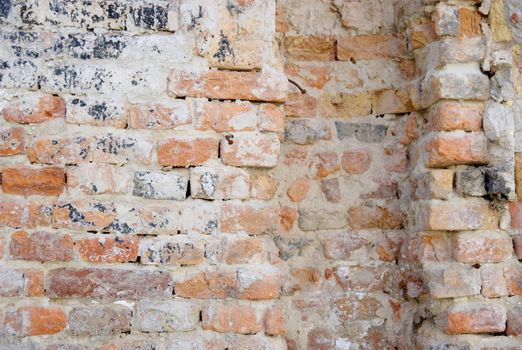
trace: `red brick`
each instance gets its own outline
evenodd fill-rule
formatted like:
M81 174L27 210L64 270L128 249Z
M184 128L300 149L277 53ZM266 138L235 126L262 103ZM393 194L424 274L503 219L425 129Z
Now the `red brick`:
M491 305L478 303L471 303L467 304L459 304L451 306L446 312L437 319L437 323L442 330L449 334L468 334L491 333L499 333L504 332L506 325L506 312L501 306L492 304Z
M297 210L293 208L284 206L286 207L281 207L280 216L280 222L281 226L285 231L289 231L293 228L298 215Z
M404 57L406 48L403 40L393 36L387 35L367 35L365 36L347 36L339 38L337 42L337 58L343 61L352 60L365 60L381 58L393 58Z
M371 157L368 151L360 149L362 150L345 151L342 155L341 160L342 168L349 174L361 174L367 171L371 164Z
M284 107L287 117L295 117L308 118L315 117L317 112L317 102L316 98L306 94L296 93L290 93Z
M357 233L349 232L344 234L327 237L323 240L323 250L326 258L330 259L339 260L349 260L352 255L356 253L360 250L368 250L370 246L370 241L357 235Z
M284 129L284 123L285 115L283 110L279 106L272 104L262 104L259 106L258 123L258 127L260 131L281 133Z
M218 150L219 142L217 139L200 137L189 138L183 137L185 138L173 138L160 142L158 146L158 161L160 165L165 166L185 167L192 166L203 165L207 160L218 158Z
M280 294L282 282L282 277L280 273L277 269L248 269L239 269L237 273L240 288L237 294L237 299L258 300L265 300L278 298Z
M65 118L65 103L62 98L51 95L43 95L45 96L25 98L20 101L15 102L3 109L2 114L6 121L22 124L35 124L44 122L54 118Z
M293 60L302 61L322 61L335 60L335 54L336 50L335 43L335 38L330 36L286 36L283 41L283 45L285 52L285 57Z
M20 336L32 336L54 334L60 332L65 329L67 320L67 318L63 310L59 308L32 306L20 307L17 311L6 314L5 320L5 327L9 333Z
M284 325L284 309L282 304L276 304L267 309L265 319L265 324L266 334L276 336L284 336L286 332Z
M518 264L519 265L511 265L504 268L504 276L506 279L506 283L508 291L510 295L522 295L522 265Z
M337 282L345 291L352 292L375 292L384 290L384 288L387 282L388 276L385 269L381 267L356 265L354 266L337 266L334 270L335 277Z
M442 168L454 165L480 165L487 164L488 160L487 140L483 134L479 133L472 133L452 132L450 133L442 133L432 136L427 142L425 148L427 155L426 165L431 168Z
M52 226L55 228L61 228L87 230L102 230L107 231L111 224L117 217L116 209L113 202L109 202L76 200L72 202L58 202L53 209L52 214Z
M22 200L6 198L0 198L0 224L10 227L17 228L33 228L37 225L49 225L50 219L48 211L49 207L32 202Z
M23 128L17 127L6 129L4 128L0 129L0 156L5 156L16 155L25 153L25 144L24 133Z
M330 151L323 151L315 154L310 164L310 168L313 176L317 178L323 178L335 173L339 171L340 169L339 157L338 157L337 153Z
M50 196L60 195L63 191L65 187L65 174L63 168L52 167L47 168L36 169L28 168L5 168L1 170L2 188L4 193L23 195L52 195Z
M220 70L195 73L189 73L177 71L173 71L169 78L169 82L168 91L172 94L179 97L205 97L213 99L228 100L233 100L240 99L244 100L284 102L287 92L287 83L283 75L273 75L254 72L226 71Z
M308 191L310 187L310 182L307 178L303 177L298 177L300 178L295 179L289 187L287 191L287 194L290 199L294 202L299 202L303 200L308 192Z
M221 231L225 233L235 233L244 232L252 235L256 235L273 232L276 225L280 209L273 205L251 204L246 204L225 203L222 208Z
M444 101L438 103L430 109L428 117L429 119L429 129L435 131L452 131L456 130L473 131L477 132L481 130L484 107L483 103L449 101Z
M368 229L372 228L389 229L400 229L404 227L406 216L402 210L396 206L390 206L383 207L379 206L373 207L365 206L351 207L348 211L348 218L349 226L354 229Z
M296 79L304 85L310 87L318 89L323 89L326 84L332 79L332 67L327 64L323 66L317 66L315 63L307 64L301 62L297 64L287 63L285 66L285 73L289 78Z
M73 259L73 241L70 235L60 235L55 233L39 232L32 233L31 235L24 231L19 231L12 234L9 249L9 255L10 259L29 260L40 261L44 262L49 261L69 261Z
M204 309L202 315L202 329L224 333L231 332L245 334L254 334L260 332L263 326L261 318L253 307L238 305L218 304L214 304L205 308Z
M511 257L513 253L513 247L512 240L508 235L501 232L489 231L484 232L473 232L459 233L453 237L453 257L459 262L473 264L480 263L499 263Z
M175 283L175 294L184 298L209 299L208 298L222 299L236 295L239 285L237 278L237 273L234 271L215 271L211 272L202 272L180 278Z
M516 257L517 255L518 260L522 260L522 235L517 235L513 237L513 240L514 246Z
M258 167L269 168L276 166L279 157L280 143L278 136L272 133L262 133L244 132L242 133L236 133L229 135L225 135L220 144L221 156L223 163L227 165L234 166Z
M509 205L509 210L511 221L511 228L515 229L519 229L522 228L522 201L518 202L510 202Z
M138 253L139 239L138 237L126 236L119 236L114 238L102 236L101 237L89 239L82 239L75 242L75 249L83 260L94 263L120 263L136 261Z
M46 278L46 295L52 298L107 298L130 299L153 298L169 298L172 294L172 279L169 273L162 271L110 269L76 268L59 268L48 271Z
M262 261L265 254L263 240L256 237L251 237L247 238L234 240L226 240L221 243L219 250L219 260L228 264L242 264L251 262L257 258Z

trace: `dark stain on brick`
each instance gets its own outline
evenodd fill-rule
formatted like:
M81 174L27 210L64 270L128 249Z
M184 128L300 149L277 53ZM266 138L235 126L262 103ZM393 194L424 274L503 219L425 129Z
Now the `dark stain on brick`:
M195 15L191 14L191 21L188 27L189 30L193 30L194 28L200 24L200 19L203 18L203 10L201 5L200 5L198 10L198 14L194 16Z
M101 120L105 121L105 120L110 118L110 117L107 106L105 102L99 104L95 104L89 107L88 112L88 114L94 118L96 120Z
M232 48L231 47L230 42L227 37L223 34L222 30L220 34L219 47L217 51L213 56L213 57L218 59L219 62L222 62L226 60L227 56L231 56L234 61L235 59L235 54Z
M0 0L0 18L6 18L8 17L12 7L11 0Z

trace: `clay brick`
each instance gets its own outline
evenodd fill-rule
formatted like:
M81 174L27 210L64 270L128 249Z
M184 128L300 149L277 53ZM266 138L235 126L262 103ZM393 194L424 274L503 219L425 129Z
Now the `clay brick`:
M381 308L381 303L376 298L366 295L361 297L357 296L349 296L337 299L333 301L333 312L342 321L370 320L376 317L376 313L379 308Z
M217 304L216 303L203 309L202 318L202 329L223 333L229 332L245 334L254 334L260 332L263 326L261 318L258 313L254 308L248 306Z
M168 92L173 95L179 97L205 97L213 99L228 100L242 99L243 100L262 101L285 102L287 91L287 82L283 78L284 76L266 74L254 72L224 71L211 71L200 73L189 73L177 71L173 71L169 78Z
M335 44L335 38L330 36L285 36L283 43L286 58L299 61L327 61L335 60L336 47Z
M508 235L501 232L491 231L484 232L463 232L456 234L453 238L453 255L458 262L471 264L494 263L498 263L504 261L513 255L513 247L512 240Z
M506 296L508 295L506 280L503 273L503 266L498 264L488 264L480 267L480 272L482 281L482 285L481 294L488 298L496 298Z
M205 166L192 168L190 173L191 198L214 199L244 199L249 197L250 193L250 175L245 170L234 167L230 167L224 166L218 162L217 164L209 163Z
M52 208L40 204L23 200L7 198L3 197L0 201L0 224L10 227L17 228L33 228L37 225L49 225L50 221L50 217L49 210Z
M454 175L453 170L447 169L436 169L434 170L430 170L414 179L412 185L414 192L414 198L419 199L448 199L453 190L453 183Z
M282 276L279 270L273 267L267 268L260 268L252 269L242 268L237 271L237 276L240 288L237 294L237 299L258 300L277 299L280 295L282 283Z
M90 146L93 141L93 137L71 137L69 138L62 138L42 139L32 142L27 149L27 154L28 158L31 163L46 164L76 164L89 161L89 156Z
M9 248L9 255L10 259L29 260L45 262L48 261L69 261L73 259L73 241L70 235L60 235L55 233L37 232L30 234L24 231L17 231L11 235L11 240Z
M5 267L0 268L0 296L4 297L41 296L43 295L43 271L28 269L16 269Z
M320 98L319 103L321 112L325 114L325 116L337 118L348 118L368 116L372 114L372 104L373 92L362 92L360 93L350 94L346 93L324 94Z
M104 336L121 333L130 332L131 328L131 320L132 310L123 306L112 305L108 306L99 306L77 307L73 308L69 314L69 331L75 336Z
M109 202L76 200L72 202L64 201L58 202L53 209L52 214L52 226L55 228L69 228L84 230L98 230L111 231L111 225L117 217L116 209L113 203Z
M367 229L371 228L390 229L399 229L403 228L406 217L403 211L399 208L394 206L383 207L377 206L378 207L361 206L356 207L352 207L348 209L348 218L349 226L354 229Z
M52 167L47 168L36 169L28 168L5 168L1 170L2 180L2 189L4 193L23 195L45 195L56 196L61 194L65 187L65 174L63 168Z
M415 110L410 94L407 89L394 90L392 89L377 91L373 93L371 102L372 106L372 114L380 115L385 114L397 114L411 112Z
M442 298L450 298L470 296L475 295L479 295L481 290L481 280L479 270L472 267L473 266L459 264L445 265L433 265L424 269L430 293L432 297L437 299Z
M336 260L349 260L353 257L357 257L357 253L367 252L370 246L370 241L357 235L356 233L349 232L344 234L327 237L322 241L324 254L326 258ZM364 253L361 254L364 256Z
M127 236L118 236L114 238L102 236L94 238L77 240L75 243L75 249L83 260L93 263L120 263L136 261L138 254L139 239L137 237Z
M488 202L480 199L463 199L452 201L444 201L434 200L421 203L416 210L416 221L418 229L457 231L463 230L494 229L498 227L498 219L495 213L489 206Z
M299 202L303 200L305 198L307 193L310 188L310 182L307 178L303 177L298 177L300 178L295 179L290 185L287 191L287 194L290 199L294 202Z
M143 171L138 171L134 173L134 185L132 193L135 196L150 199L158 199L179 200L177 201L185 200L187 196L187 190L189 178L187 173L181 171L177 172Z
M515 153L515 184L517 194L517 198L522 201L522 153L520 152L516 152L518 153Z
M269 174L258 173L254 173L250 175L251 181L251 194L252 198L260 200L268 200L272 199L275 195L277 191L279 185L279 181L273 176Z
M46 276L46 284L47 286L46 295L52 298L74 298L133 299L170 297L172 294L172 278L167 272L161 271L140 271L125 269L62 268L56 268L49 271Z
M123 128L127 127L128 108L127 102L120 98L111 98L104 95L88 95L84 96L74 95L70 95L67 99L66 114L66 123L99 126L112 126L118 128Z
M220 144L221 156L223 163L227 165L234 166L258 167L269 168L276 166L279 157L280 145L280 141L276 134L268 133L252 133L245 132L241 133L236 133L229 135L225 135Z
M284 132L285 142L290 142L301 145L310 145L316 143L321 140L331 140L331 129L328 122L323 119L317 119L313 118L311 119L307 119L287 120L285 124L285 130Z
M516 307L510 308L507 312L507 321L506 334L510 336L521 336L522 334L522 307L518 306L514 306Z
M408 153L407 149L403 148L397 148L385 147L383 151L383 155L384 167L386 171L398 173L403 173L407 172L409 163L408 157Z
M514 246L516 257L517 255L518 260L522 260L522 235L517 235L513 237L513 240Z
M160 130L173 129L181 125L191 124L192 118L190 107L186 101L176 100L168 100L155 103L149 103L145 104L133 105L129 108L129 127L137 129L151 129Z
M463 7L459 9L459 15L460 25L458 35L460 37L467 37L478 36L482 35L481 26L482 16L474 9Z
M207 161L218 157L218 150L219 140L212 138L197 137L191 138L184 137L182 138L173 138L160 142L158 146L158 161L160 165L165 166L183 167L203 165Z
M346 211L341 209L336 210L334 209L321 209L303 208L298 211L299 216L298 220L299 228L304 231L311 231L335 229L340 229L346 227L347 219Z
M25 153L25 144L24 133L23 128L17 127L12 128L4 128L0 129L0 156L5 156L16 155Z
M199 321L199 309L196 305L189 301L181 300L163 300L159 301L147 300L143 300L137 304L137 317L138 321L137 328L144 332L171 332L190 331L195 329Z
M509 210L511 221L511 228L516 229L522 228L522 202L510 202L509 205Z
M271 132L280 133L284 131L284 123L285 115L283 109L276 105L272 104L262 104L259 106L258 117L258 127L260 131L267 132Z
M481 130L483 113L484 113L484 103L448 101L444 101L438 103L430 108L429 115L429 129L435 131L452 131L456 130L473 131L477 132Z
M334 152L330 151L323 151L315 154L310 164L310 168L312 175L316 178L323 178L328 176L334 174L340 170L340 164L338 155Z
M448 334L468 334L491 333L500 333L504 331L506 327L506 311L500 305L477 303L470 303L468 304L459 304L451 306L444 314L437 319L438 326Z
M368 60L380 58L399 58L405 56L405 51L406 49L403 41L396 37L388 35L367 35L363 36L347 36L339 38L337 42L337 58L342 61L355 60Z
M375 292L384 290L388 277L387 271L381 267L366 266L360 265L353 266L338 266L334 268L334 273L336 281L345 291L352 292Z
M222 206L221 231L225 233L235 233L244 232L251 235L257 235L274 232L274 231L279 213L279 208L272 205L266 205L258 203L246 204L227 203Z
M358 150L346 151L342 153L341 160L341 164L343 169L349 174L361 174L367 171L371 164L371 156L369 152L361 149L362 150Z
M202 263L205 258L204 242L202 240L190 239L184 235L179 235L172 237L162 237L141 239L140 243L139 252L142 264L167 265L194 265Z
M22 124L35 124L42 123L51 119L65 117L65 103L62 98L51 95L44 95L40 96L29 96L9 105L2 110L2 115L6 121Z
M504 276L506 279L507 288L510 295L522 295L522 266L518 265L512 265L504 267Z
M428 139L425 148L427 155L426 165L431 168L441 168L453 165L483 165L488 163L487 140L483 134L475 133L471 134L467 133L452 132L454 133L441 133L433 136Z
M315 117L317 110L317 100L312 96L306 94L296 93L290 93L284 107L287 117L293 117L308 118Z
M197 125L198 129L203 130L213 129L217 132L251 131L255 131L258 123L257 110L256 106L247 102L204 102L200 108L201 110L197 115Z
M286 206L281 208L280 215L280 222L281 226L285 231L289 231L294 227L298 214L296 209L288 207L287 208Z
M265 330L266 334L274 336L284 336L286 332L284 325L284 309L282 304L276 304L267 309L265 317Z
M67 320L67 317L62 309L58 308L31 306L24 306L13 312L7 314L5 318L5 327L9 333L20 336L31 336L55 334L65 329Z
M248 237L250 238L238 239L228 239L223 241L220 245L218 254L219 260L227 264L246 264L246 263L263 261L266 254L264 247L263 240L257 237Z
M130 191L131 183L132 173L121 167L107 164L91 163L84 163L77 166L67 166L67 186L70 192L79 191L84 194L92 195L107 194L122 194Z

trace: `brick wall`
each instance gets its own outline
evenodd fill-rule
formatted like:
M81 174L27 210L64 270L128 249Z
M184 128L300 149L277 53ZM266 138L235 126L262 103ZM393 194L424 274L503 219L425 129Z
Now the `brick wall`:
M238 350L477 349L520 350L522 337L522 229L522 144L519 140L522 109L522 6L516 0L464 1L410 0L96 0L0 0L0 349L77 349Z

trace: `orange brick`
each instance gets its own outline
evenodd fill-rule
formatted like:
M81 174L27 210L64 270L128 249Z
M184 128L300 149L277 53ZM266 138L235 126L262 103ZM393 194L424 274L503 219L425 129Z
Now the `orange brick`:
M362 150L357 150L347 151L343 152L341 159L342 168L349 174L361 174L365 172L369 169L371 162L371 157L368 151L360 149Z
M482 126L482 118L484 110L484 104L482 103L447 101L443 101L438 103L430 108L428 117L429 121L429 129L436 131L452 131L456 130L473 131L480 131Z
M491 231L473 232L458 233L453 238L453 254L456 260L463 263L473 264L477 263L481 264L486 263L498 263L504 261L513 255L513 245L511 237L501 232Z
M316 98L306 94L296 93L290 93L284 107L287 117L300 117L305 118L315 117L317 110L317 102Z
M286 58L287 58L299 61L322 61L335 60L335 54L336 50L335 43L335 38L331 36L285 36L283 43Z
M225 203L222 208L221 231L227 233L234 233L245 232L249 234L256 235L272 232L275 228L279 213L278 207L273 205Z
M224 164L232 166L260 167L267 168L276 166L279 157L280 143L278 136L272 133L241 132L230 135L226 135L221 141L220 147L222 160Z
M449 334L468 334L491 333L500 333L505 330L507 317L506 312L501 306L493 304L489 305L480 303L471 303L467 304L459 304L451 306L444 314L437 319L438 326L444 331Z
M226 240L220 244L219 255L219 259L227 264L238 264L249 263L257 257L263 259L264 251L264 245L262 240L256 237L249 237L249 238L234 240Z
M0 224L10 227L19 228L23 227L28 228L32 228L39 224L44 225L49 225L50 219L48 211L49 207L35 203L22 200L17 200L5 198L1 198L0 203Z
M19 336L32 336L54 334L60 332L65 329L67 318L63 310L58 308L32 306L20 307L17 311L6 314L5 324L12 334L13 333Z
M137 237L125 236L121 236L114 238L106 237L102 237L89 239L82 239L75 242L75 250L77 250L82 259L94 263L120 263L136 261L138 253L139 240Z
M267 335L280 336L284 336L286 332L284 325L284 310L282 305L276 304L268 309L266 313L265 320L265 327Z
M187 167L190 166L203 165L207 160L218 158L218 151L219 141L213 138L196 137L192 138L174 138L163 141L158 145L158 162L163 166Z
M236 103L228 102L204 102L201 107L201 111L198 115L197 127L202 130L212 129L218 132L249 131L254 131L257 127L257 115L256 106L247 102Z
M19 127L13 127L15 128L4 129L0 129L0 156L16 155L25 153L25 144L24 133L23 128Z
M290 231L294 226L298 214L296 209L288 207L287 208L286 206L281 208L280 215L280 223L282 228L286 231Z
M315 154L310 164L310 168L313 176L317 178L323 178L335 173L340 170L340 164L338 155L334 152L330 151L323 151Z
M70 235L61 235L53 233L41 232L35 232L30 235L24 231L19 231L12 234L9 249L9 255L11 259L32 260L45 262L46 261L69 261L73 259L73 241Z
M355 60L365 60L381 58L395 58L405 56L405 50L406 48L403 40L393 36L387 35L366 35L362 36L347 36L339 38L337 42L337 58L342 61Z
M2 178L2 190L6 193L24 195L49 195L54 196L59 195L63 192L65 185L65 174L63 168L52 167L47 168L38 169L26 168L5 168L1 170Z
M258 127L260 131L269 132L273 132L280 133L284 131L284 120L285 116L284 112L281 107L273 104L262 104L259 106L258 123Z
M482 17L475 9L467 8L463 7L459 9L459 15L460 25L458 35L460 37L465 37L478 36L482 35L481 27Z
M204 309L202 315L202 329L223 333L231 332L245 334L254 334L260 332L263 328L261 317L257 315L256 311L253 307L238 305L213 304Z
M289 187L287 191L287 194L290 199L295 202L299 202L303 200L306 196L310 187L310 182L307 178L303 177L298 177L300 178L295 179Z
M488 160L487 139L482 133L467 133L453 132L451 133L442 133L432 136L427 142L425 148L427 155L426 165L431 168L441 168L453 165L480 165L487 164Z
M349 226L354 229L367 229L371 228L390 229L403 229L406 218L405 214L398 207L390 206L386 207L377 206L373 207L367 206L349 207L348 214Z
M54 118L65 118L65 103L61 97L50 95L43 95L45 96L23 98L19 101L15 102L3 109L2 114L6 121L22 124L31 124L42 123Z

